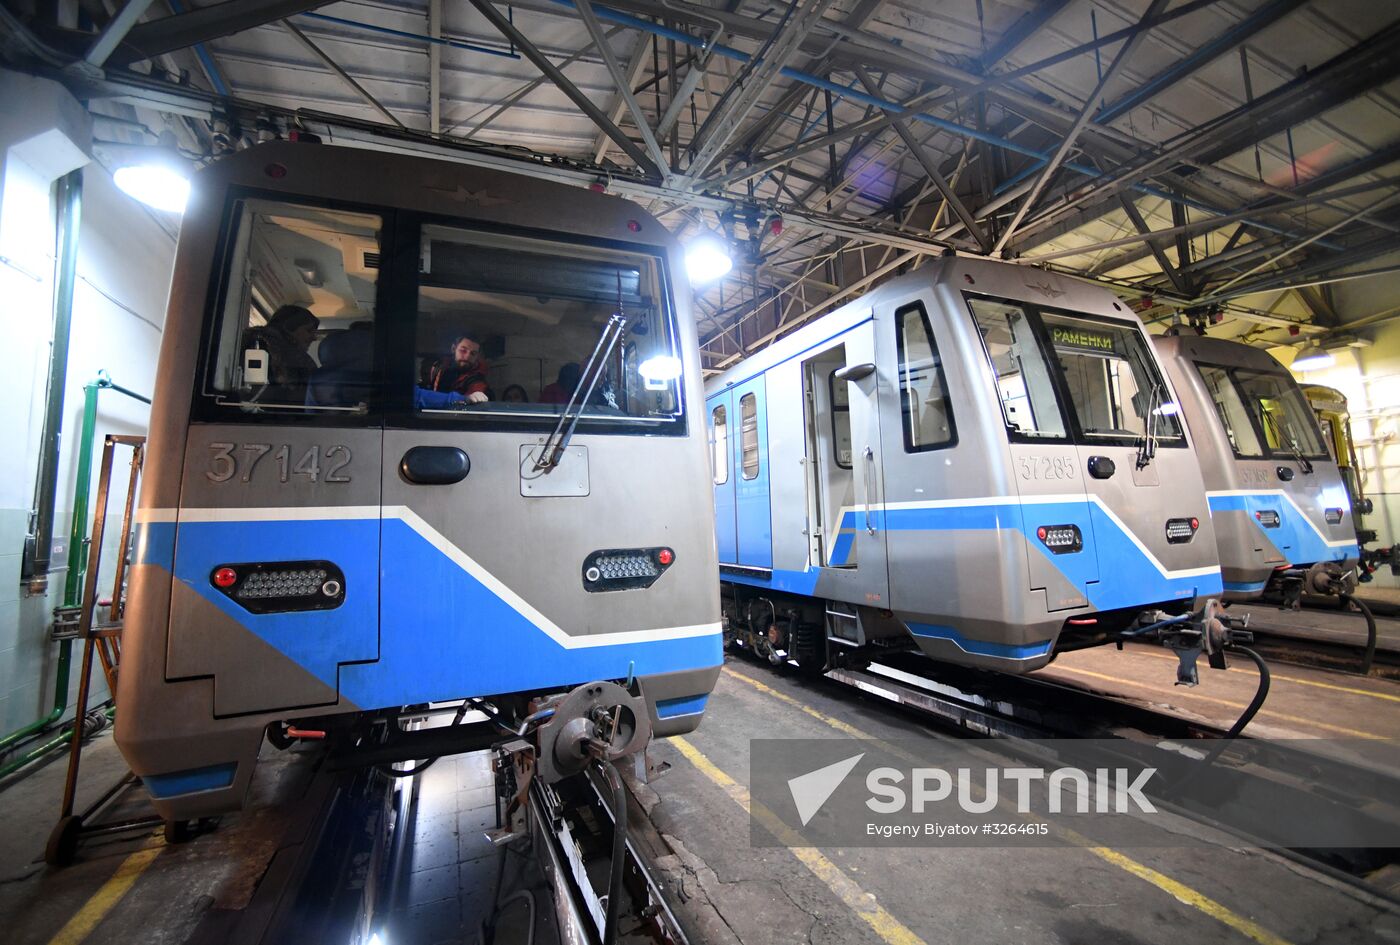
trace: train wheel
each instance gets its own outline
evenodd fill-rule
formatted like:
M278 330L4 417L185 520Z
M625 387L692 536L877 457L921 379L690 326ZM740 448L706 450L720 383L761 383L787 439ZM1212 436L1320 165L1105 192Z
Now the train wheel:
M181 844L187 842L193 838L194 834L193 826L189 821L181 820L166 820L164 826L164 838L167 844Z
M798 623L794 634L793 655L803 672L818 675L825 671L827 662L826 643L824 629L820 624L806 623Z
M59 819L49 837L45 853L45 860L50 866L63 867L71 864L75 857L82 826L82 817L75 815L70 815Z

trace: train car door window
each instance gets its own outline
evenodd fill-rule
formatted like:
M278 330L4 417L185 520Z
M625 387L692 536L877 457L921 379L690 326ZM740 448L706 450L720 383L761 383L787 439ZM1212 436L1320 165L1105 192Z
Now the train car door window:
M729 454L726 407L722 405L714 407L712 414L712 435L711 439L712 453L713 481L715 485L723 485L729 481L730 459Z
M847 383L835 380L835 371L845 363L828 371L826 377L829 396L832 453L835 464L842 469L852 469L852 460L849 391Z
M970 307L995 373L1002 410L1007 428L1015 436L1034 439L1066 438L1067 431L1052 383L1048 364L1027 314L1019 304L978 298L969 298Z
M926 313L921 303L915 303L897 311L900 376L900 388L906 452L916 452L950 446L956 441L946 381L936 344L930 332Z
M382 219L377 215L250 198L236 205L237 223L205 380L205 392L223 407L235 407L248 414L364 414L374 395L374 333Z
M1217 415L1236 455L1242 458L1262 458L1264 453L1250 419L1249 412L1225 369L1205 364L1196 364L1197 369L1210 395Z
M759 441L756 396L751 393L743 396L740 401L741 422L742 478L746 480L754 480L759 476L761 462Z

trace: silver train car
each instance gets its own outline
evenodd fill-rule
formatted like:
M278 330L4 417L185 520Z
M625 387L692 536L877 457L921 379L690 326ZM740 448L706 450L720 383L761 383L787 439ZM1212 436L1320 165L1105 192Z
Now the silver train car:
M1180 397L1180 404L1193 437L1208 492L1227 600L1247 600L1286 591L1285 582L1295 581L1293 589L1325 594L1334 582L1351 583L1360 554L1351 500L1335 460L1331 458L1308 401L1289 372L1267 352L1239 342L1190 334L1155 337L1156 348Z
M497 720L514 728L545 696L598 680L617 684L636 700L630 728L665 736L696 727L723 658L695 325L679 248L667 230L637 206L615 196L452 163L316 144L269 143L225 158L199 173L182 225L155 392L118 691L116 742L168 821L181 822L241 806L264 735L363 733L430 703L483 696Z
M1017 674L1040 668L1063 649L1106 642L1151 609L1183 614L1222 589L1214 536L1201 475L1167 381L1137 318L1107 290L1039 270L983 260L944 258L884 285L786 337L707 383L720 569L729 635L772 659L790 659L815 668L883 646L916 647L936 660Z

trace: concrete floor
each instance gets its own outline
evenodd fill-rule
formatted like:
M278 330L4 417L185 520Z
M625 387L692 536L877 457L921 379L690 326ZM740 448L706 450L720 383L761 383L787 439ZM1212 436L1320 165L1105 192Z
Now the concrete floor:
M752 847L746 810L750 740L757 737L943 739L910 716L830 682L814 682L740 658L728 663L697 733L653 746L653 755L672 769L652 784L632 787L649 816L648 841L673 904L696 944L819 945L826 943L1104 943L1256 942L1269 944L1400 942L1400 914L1377 898L1266 852L1241 849L1234 843L1111 850L1064 846L1024 848L842 848L803 850ZM7 855L0 890L0 940L17 945L52 942L185 942L203 918L247 903L305 783L298 749L280 753L266 749L251 807L191 843L169 848L149 833L85 844L78 865L56 872L42 866L42 850L57 804L63 765L50 764L0 795L0 840ZM486 758L478 755L444 759L422 776L413 847L393 909L383 918L390 945L475 943L482 904L495 888L498 860L481 835L492 807ZM1106 686L1090 672L1139 686L1139 697L1204 712L1226 709L1172 685L1170 655L1144 648L1071 654L1047 670ZM1341 701L1396 738L1395 703L1386 722L1370 697L1300 684L1279 691L1284 716L1317 708L1319 695ZM124 771L108 735L87 749L84 784L97 791ZM1223 703L1245 700L1253 689L1249 670L1204 674L1199 693ZM511 941L526 911L516 902L497 941ZM1293 734L1302 724L1276 716L1260 723ZM1176 820L1169 829L1211 839L1205 828ZM1324 683L1328 675L1290 668L1284 675ZM132 871L131 887L112 898L112 880ZM508 875L505 886L538 885L540 877Z
M1271 854L1239 848L1226 841L1215 847L1163 847L1113 851L1072 847L1008 848L846 848L807 852L751 847L745 808L750 740L756 737L840 738L854 728L863 737L889 740L938 737L908 717L825 682L810 683L740 658L727 663L700 729L684 740L661 743L653 752L674 766L664 778L638 793L674 853L661 861L685 917L707 942L753 945L901 942L1129 943L1234 942L1400 942L1400 915L1374 898ZM1191 824L1177 822L1173 829L1205 835ZM715 776L736 783L724 790Z
M1170 712L1228 727L1239 717L1257 690L1258 674L1252 662L1238 655L1230 656L1227 671L1212 670L1201 659L1198 686L1188 687L1174 685L1177 658L1170 650L1150 644L1128 644L1121 652L1110 646L1061 654L1053 663L1033 675L1154 706ZM1249 735L1278 739L1325 739L1351 742L1400 741L1400 681L1344 675L1310 667L1276 664L1271 667L1271 687L1266 703L1246 731Z

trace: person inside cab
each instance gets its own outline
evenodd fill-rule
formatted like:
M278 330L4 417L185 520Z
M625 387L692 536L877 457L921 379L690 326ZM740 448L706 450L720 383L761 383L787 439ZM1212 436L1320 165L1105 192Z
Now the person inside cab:
M459 335L452 343L448 355L438 360L429 366L423 387L427 390L443 394L455 393L461 395L471 404L484 403L491 399L487 376L488 366L481 357L479 343L469 335Z
M278 307L265 325L249 330L245 348L261 348L267 352L268 384L257 398L264 403L302 405L306 403L308 384L318 365L309 352L320 320L304 307L292 303Z

